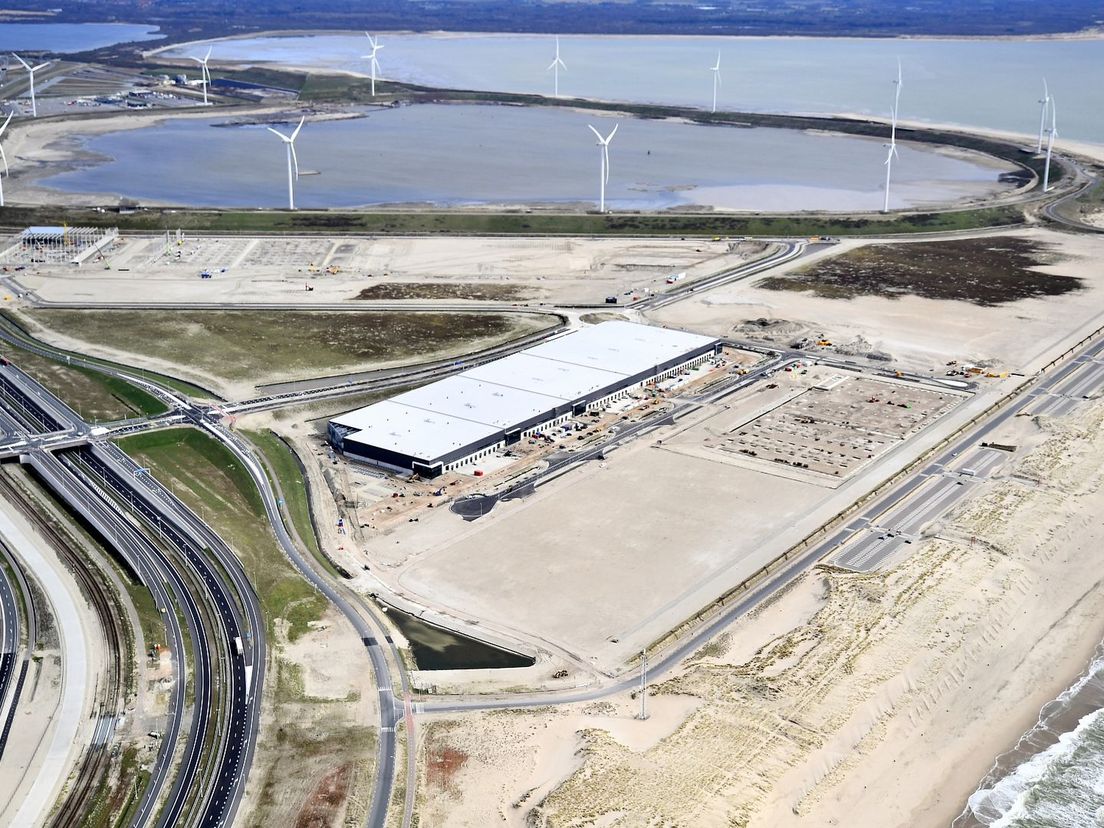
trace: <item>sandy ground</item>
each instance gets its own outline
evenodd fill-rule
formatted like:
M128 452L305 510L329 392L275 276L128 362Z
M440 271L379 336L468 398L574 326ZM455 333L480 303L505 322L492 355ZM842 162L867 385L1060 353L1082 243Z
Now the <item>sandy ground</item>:
M716 335L730 334L743 321L762 318L792 322L793 336L822 334L839 343L863 336L874 348L893 355L896 367L919 371L939 371L947 361L990 362L1006 370L1031 373L1050 360L1059 341L1073 344L1104 321L1104 273L1098 263L1104 252L1104 239L1044 230L1025 230L1000 234L1023 237L1056 245L1063 262L1038 268L1044 272L1074 276L1084 280L1084 289L1058 297L1022 300L994 307L983 307L960 301L943 301L910 296L898 298L862 297L846 300L820 298L809 292L767 290L755 287L757 279L722 287L651 314L653 321ZM840 244L824 256L847 252L863 242L850 241ZM763 278L788 272L789 266L763 273Z
M1104 592L1095 553L1104 537L1097 516L1104 505L1104 405L1097 403L1062 420L1014 420L996 438L1021 445L1013 470L1004 470L893 570L864 575L826 568L812 571L781 596L737 624L651 688L649 721L629 720L638 703L625 697L564 709L467 715L423 727L429 776L421 791L421 824L596 825L885 826L946 825L954 818L995 757L1033 724L1041 704L1056 696L1084 666L1103 631Z
M669 274L685 272L688 281L742 264L764 253L764 244L699 240L620 238L391 237L376 239L345 237L187 237L178 245L174 235L167 244L164 238L125 237L107 257L110 270L95 262L83 268L33 266L18 274L17 281L47 301L93 304L119 301L169 303L212 302L239 304L278 302L311 305L355 299L362 290L383 284L407 287L412 283L441 284L463 292L468 285L506 292L503 302L603 303L607 296L663 291ZM202 270L212 270L215 278L200 280Z
M268 665L257 750L240 812L242 825L337 825L363 822L370 796L379 697L369 679L361 641L332 606L310 631L294 642L287 641L285 624L278 624Z
M744 457L724 448L724 434L815 384L827 370L818 368L807 375L779 374L779 388L769 391L761 384L613 452L606 461L591 463L523 500L499 503L489 515L469 524L445 509L424 510L418 523L371 534L361 543L373 570L358 577L358 588L398 596L454 619L522 641L605 672L617 671L622 663L814 531L1008 388L998 384L958 403L910 439L890 445L859 474L840 479Z

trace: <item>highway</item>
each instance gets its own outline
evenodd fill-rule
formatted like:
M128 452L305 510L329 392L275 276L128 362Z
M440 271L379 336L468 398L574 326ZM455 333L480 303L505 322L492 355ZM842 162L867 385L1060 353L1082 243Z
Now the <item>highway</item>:
M28 634L27 653L25 659L19 659L21 633L19 603L29 608L33 619L33 607L28 599L30 594L18 562L11 554L6 544L0 541L0 556L5 564L0 569L0 760L2 760L19 698L22 680L36 636L32 620ZM17 603L16 588L21 593ZM22 664L17 680L17 667Z
M311 386L218 407L197 406L171 390L121 368L90 362L85 366L139 384L173 405L172 419L192 423L218 439L239 458L259 488L267 516L285 553L299 571L347 617L365 646L378 687L381 718L378 762L367 825L384 827L395 771L397 746L396 729L407 712L440 713L465 710L531 707L599 698L635 688L638 677L629 673L610 684L581 691L536 694L496 699L445 699L408 706L397 696L390 670L397 670L401 694L408 689L400 660L390 666L387 652L394 647L370 605L335 588L295 546L282 521L277 498L251 447L220 423L222 413L244 412L365 390L387 388L439 377L522 346L515 343L496 352L469 358L461 364L445 362L357 378L360 384L313 382ZM137 475L133 463L114 447L93 440L94 445L73 452L105 477L100 484L117 492L147 489L135 508L154 524L172 526L172 542L187 559L189 543L201 549L212 540L201 521L171 504L175 499L147 475ZM788 561L672 649L649 669L658 677L779 588L851 539L857 529L872 524L872 515L865 512L819 546ZM801 352L781 351L748 375L685 403L665 415L626 428L605 443L567 457L536 480L526 481L525 486L535 486L657 425L685 415L699 405L749 385L788 360L810 358ZM816 249L801 241L787 242L763 259L638 303L642 309L654 309L688 297L701 290L755 275L770 267L793 260ZM243 752L226 760L216 778L210 803L217 815L224 803L233 803L223 814L234 810L245 778L244 770L235 777L225 775L228 767L248 768L256 724L229 738L226 756L232 755L235 737L243 740ZM66 416L59 416L56 404L38 395L30 409L44 402L37 425L53 432L53 439L64 441ZM249 618L248 606L243 618L234 618L235 604L231 593L218 598L217 584L208 583L216 604L227 611L223 621L226 636L240 623L252 624L261 620ZM937 514L950 497L940 487L933 501L923 500L911 520L929 520L928 515ZM905 499L936 472L911 477L892 490ZM253 645L251 671L264 670L264 647ZM408 755L408 810L413 791L412 764ZM238 595L249 592L248 582L234 582ZM77 426L74 442L90 442ZM259 705L251 705L250 720L259 715ZM125 428L144 428L146 424L134 421ZM12 340L9 333L0 326L0 338ZM1051 386L1041 384L1033 399ZM25 338L16 338L16 345L27 347ZM203 579L201 567L192 574ZM464 306L448 305L447 310L457 310Z
M380 642L382 636L393 648L393 644L379 625L370 625L345 597L337 591L326 576L316 570L308 558L302 555L289 534L282 518L277 500L267 476L257 460L251 447L216 420L201 418L197 424L234 453L253 479L260 492L266 515L283 550L297 570L344 615L354 628L367 650L376 683L381 717L376 770L370 807L366 825L370 828L384 828L394 779L397 748L396 728L403 715L403 708L396 698L385 651Z
M138 485L133 465L117 447L92 445L60 457L29 445L26 457L44 480L91 522L100 521L108 541L126 534L125 540L135 544L133 533L126 533L108 515L123 504L155 526L159 536L174 545L189 571L182 578L175 573L176 564L147 543L130 549L124 540L121 550L148 585L160 577L171 584L187 620L195 658L194 714L184 757L168 805L160 810L158 826L180 825L186 805L199 811L197 826L219 826L231 823L241 797L259 726L259 706L249 704L264 675L264 629L258 601L233 553L209 530L202 535L201 522L167 492L150 492L149 476ZM0 390L12 416L51 431L71 430L86 435L90 429L67 407L19 370L11 365L0 367ZM219 700L221 737L217 742L217 767L202 791L197 788L212 705ZM194 595L198 592L214 607L221 629L208 629ZM226 692L216 693L216 657L212 641L222 655ZM155 808L154 797L148 793L141 812L147 817ZM235 643L239 638L252 644L248 653L238 654ZM245 658L253 656L255 646L262 655L257 664L246 665ZM248 609L248 624L241 623L238 600ZM164 749L175 737L167 736L161 753L168 762L173 754ZM167 769L159 767L153 781L164 781ZM90 502L89 491L100 497L102 509ZM73 477L85 483L85 491L74 490ZM217 567L207 559L205 552L212 551L218 559ZM178 707L172 717L173 724L182 720ZM222 572L228 573L233 585L224 584ZM162 594L159 606L168 606Z

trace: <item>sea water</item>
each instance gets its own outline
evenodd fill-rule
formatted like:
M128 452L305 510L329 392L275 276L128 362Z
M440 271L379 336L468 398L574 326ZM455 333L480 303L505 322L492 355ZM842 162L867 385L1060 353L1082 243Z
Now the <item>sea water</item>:
M45 51L60 53L78 52L101 48L119 43L157 39L161 37L157 26L140 24L110 23L21 23L5 22L0 24L0 52Z
M901 118L1036 134L1045 76L1056 103L1060 139L1104 143L1104 39L906 39L689 37L580 35L561 38L561 55L568 68L560 72L560 95L608 100L686 105L706 108L712 105L713 76L710 68L721 53L720 109L769 112L848 113L888 117L899 58L903 68ZM385 34L379 57L382 78L440 87L553 94L553 75L546 69L556 53L553 39L547 35L483 34ZM360 33L341 35L258 37L184 45L165 52L171 56L203 55L211 44L213 61L263 62L368 74L367 39Z
M966 808L953 824L953 828L1089 828L1104 826L1104 651L1103 647L1080 679L1041 711L1036 726L1023 736L1014 749L998 758L993 768L969 800Z

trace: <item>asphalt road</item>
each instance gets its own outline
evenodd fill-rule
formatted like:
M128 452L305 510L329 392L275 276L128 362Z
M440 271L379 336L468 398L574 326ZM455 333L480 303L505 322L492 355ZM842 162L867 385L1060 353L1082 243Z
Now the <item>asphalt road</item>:
M194 795L215 697L213 640L224 658L228 686L220 703L222 732L217 751L218 768L201 793L199 826L222 826L232 822L242 793L259 726L259 706L248 704L263 679L263 656L260 665L250 665L251 676L247 678L244 654L237 654L235 642L244 636L234 591L244 586L243 603L251 612L245 638L264 649L264 628L257 599L232 552L224 545L216 551L222 571L206 558L204 552L214 533L197 544L185 534L195 529L198 518L189 526L180 524L181 503L175 513L163 507L176 499L162 491L160 500L147 495L148 485L136 484L135 467L118 448L93 446L76 450L76 459L66 463L39 448L30 450L30 460L67 500L77 503L82 513L100 511L73 491L73 485L54 463L79 476L82 468L97 474L99 484L111 489L135 511L156 525L159 536L175 545L189 569L189 579L204 586L207 598L221 624L221 631L205 629L193 586L176 576L172 560L148 548L127 550L133 555L132 567L140 574L155 567L166 580L171 579L189 622L189 632L195 651L194 715L184 758L167 806L161 809L158 826L178 825L184 809ZM23 422L53 431L72 430L86 435L90 429L76 414L12 365L0 367L0 385L7 404L13 404ZM234 585L226 586L221 572L227 571ZM109 539L120 527L105 527ZM154 780L164 779L165 773L154 773ZM172 753L163 752L168 762ZM174 714L174 723L183 717ZM93 484L91 490L103 492Z

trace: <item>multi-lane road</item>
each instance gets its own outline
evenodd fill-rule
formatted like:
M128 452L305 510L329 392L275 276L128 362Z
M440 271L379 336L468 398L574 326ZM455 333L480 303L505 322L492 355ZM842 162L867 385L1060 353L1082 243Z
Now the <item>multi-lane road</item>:
M220 630L189 629L189 636L210 639L209 683L223 675L227 685L220 749L219 766L191 807L200 807L198 824L223 825L231 819L241 795L255 741L259 705L254 702L264 670L263 619L250 606L251 587L234 565L234 556L216 534L115 447L89 435L88 426L44 390L15 381L0 368L0 391L28 426L5 442L27 441L13 448L43 466L53 456L82 487L83 499L68 493L78 510L97 514L87 498L98 495L121 500L149 527L158 528L174 552L136 551L141 542L131 537L129 554L149 579L163 578L172 589L155 597L162 608L174 599L188 622L181 594L196 586L221 623ZM583 691L544 693L488 699L451 699L409 705L402 663L371 605L331 582L295 544L284 525L276 492L252 448L220 423L223 410L243 412L438 377L525 346L514 343L467 359L357 377L355 382L321 382L222 407L199 406L145 375L71 355L71 362L139 384L174 409L160 424L187 422L205 430L235 453L258 487L267 517L284 552L301 573L347 617L365 646L380 700L379 755L367 825L384 826L396 770L397 730L414 713L439 713L492 708L532 707L600 698L636 687L637 677L631 672ZM1104 368L1079 364L1097 359L1100 346L1092 346L1078 362L1054 372L955 444L945 456L904 479L820 543L784 561L705 624L665 652L649 667L653 676L660 675L817 562L831 558L840 565L870 568L890 559L988 473L998 453L988 449L969 461L979 467L969 476L948 463L1024 405L1063 404L1075 393L1104 381ZM815 247L801 241L779 241L767 257L637 303L641 310L654 309L702 291L748 277L811 252ZM778 352L746 377L710 392L709 397L732 392L757 381L788 359L807 357L800 353ZM610 443L580 452L546 474L550 478L596 452L605 451L656 425L649 421L620 432ZM0 326L0 336L22 347L40 348L55 359L58 353ZM202 565L205 549L230 573L226 581ZM245 629L246 650L235 659L232 643ZM708 399L688 401L668 416L680 416ZM415 781L411 775L407 785L409 817ZM149 424L140 420L125 427L139 430ZM880 544L890 533L900 544ZM62 489L77 490L76 482L61 485ZM408 777L413 768L408 744ZM217 666L219 648L227 658Z

